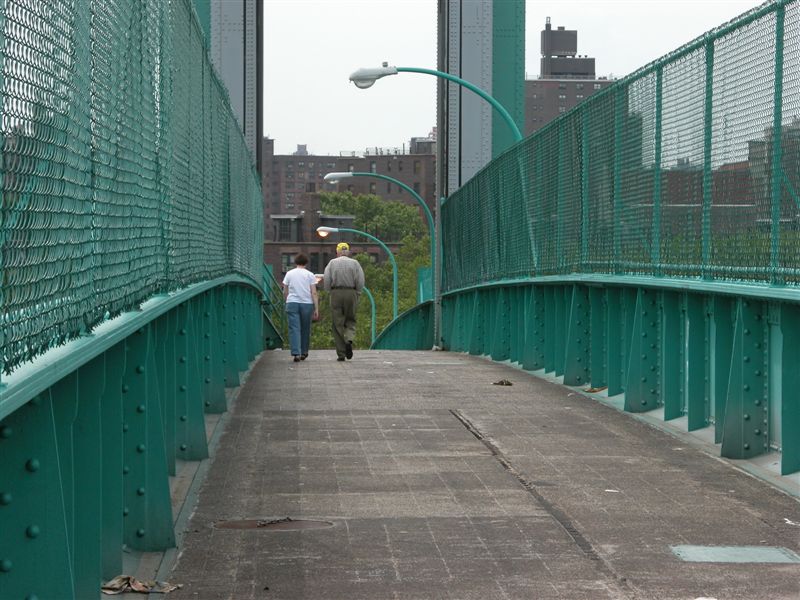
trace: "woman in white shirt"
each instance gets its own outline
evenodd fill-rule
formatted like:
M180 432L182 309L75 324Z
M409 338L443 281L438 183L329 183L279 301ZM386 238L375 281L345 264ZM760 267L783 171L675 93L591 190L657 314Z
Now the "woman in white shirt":
M298 362L307 358L309 350L310 333L312 318L319 319L318 298L315 275L307 270L308 258L300 252L295 258L295 268L287 272L283 281L284 296L287 316L291 352L294 362Z

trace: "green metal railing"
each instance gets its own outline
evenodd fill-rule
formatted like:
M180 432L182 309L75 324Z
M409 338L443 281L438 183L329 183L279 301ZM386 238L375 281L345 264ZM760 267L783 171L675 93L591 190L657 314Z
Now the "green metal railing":
M54 0L46 2L0 1L0 98L2 102L0 185L2 192L0 239L0 317L3 325L0 340L0 368L7 373L41 353L89 331L109 317L134 308L149 297L236 272L259 281L262 261L262 213L259 183L225 90L206 55L203 33L189 0Z
M258 179L224 87L211 66L203 34L190 0L0 0L0 378L0 595L4 598L99 598L101 581L123 574L123 551L162 551L176 544L169 483L179 460L195 461L208 457L205 414L227 410L226 388L240 385L240 374L261 350L282 344L284 311L280 285L262 272L262 201Z
M800 471L800 402L796 393L800 339L800 12L800 1L779 0L767 3L718 28L596 94L493 161L442 204L442 323L439 343L446 349L487 355L559 377L567 384L605 393L629 412L662 411L664 420L684 419L687 431L711 426L723 457L748 458L779 450L782 475ZM373 347L427 349L419 311L409 311L386 328Z
M595 94L495 160L445 202L442 212L443 292L499 279L562 274L583 273L692 278L714 281L746 281L777 285L800 285L800 121L800 7L796 1L778 0L762 5Z
M281 346L288 335L287 324L282 286L275 278L270 267L262 263L262 283L264 298L262 303L264 314L271 325L272 330L279 335L272 337L268 337L266 345L270 349Z

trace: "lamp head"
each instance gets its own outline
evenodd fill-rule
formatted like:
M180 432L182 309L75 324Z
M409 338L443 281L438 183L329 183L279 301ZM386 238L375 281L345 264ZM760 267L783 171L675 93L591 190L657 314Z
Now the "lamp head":
M347 178L353 177L352 172L332 172L324 175L324 181L331 182L329 183L334 183L342 179Z
M316 229L318 235L323 238L327 237L331 233L336 233L340 229L332 227L321 226Z
M382 67L376 68L362 68L357 70L351 74L349 79L360 89L366 89L372 86L377 79L390 75L394 75L398 72L396 67L390 67L387 62L383 62Z

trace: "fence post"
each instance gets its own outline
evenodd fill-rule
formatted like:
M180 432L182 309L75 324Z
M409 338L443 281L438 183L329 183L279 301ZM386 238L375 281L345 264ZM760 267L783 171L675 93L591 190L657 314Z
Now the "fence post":
M654 168L653 195L652 231L651 242L651 259L654 276L663 276L661 261L661 220L662 214L661 198L662 141L663 99L663 66L660 65L656 72L656 95L655 118L655 145Z
M776 10L774 104L772 152L771 209L771 247L770 258L771 284L783 284L783 277L779 274L780 252L780 225L782 186L783 182L782 171L782 116L784 33L785 8L782 3Z
M702 230L701 271L703 279L710 279L708 270L711 257L711 211L713 176L711 159L712 149L713 96L714 41L714 37L708 36L705 45L705 57L706 63L705 86L704 123L704 159L703 182Z

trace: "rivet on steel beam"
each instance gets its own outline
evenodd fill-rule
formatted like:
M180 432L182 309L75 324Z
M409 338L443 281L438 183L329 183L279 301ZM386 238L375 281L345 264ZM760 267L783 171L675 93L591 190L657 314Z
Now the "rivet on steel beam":
M122 427L122 431L125 432L127 432L129 429L129 427L127 423L124 423Z
M128 516L130 511L128 507L124 507L123 510L123 516Z
M146 448L147 447L143 444L138 444L140 445L137 445L136 449L138 453L144 453Z
M179 390L182 392L184 392L188 389L187 386L182 384L182 385L179 386Z
M26 528L26 535L27 537L32 539L38 537L40 533L40 528L36 525L31 525Z
M138 413L143 413L147 410L146 409L145 405L141 404L139 405L138 405L136 410L137 410Z
M129 387L128 385L122 385L121 389L122 393L128 393L130 388Z
M647 400L641 400L641 405L647 405Z
M186 450L188 446L185 444L181 444L180 446L180 450L183 451L185 451Z
M136 534L139 537L144 537L145 535L145 530L140 528L141 529L137 529Z
M146 495L145 494L145 488L143 487L139 487L137 490L137 495L142 496Z
M204 403L206 407L210 407L211 406L211 402L209 401L207 401Z
M576 360L576 362L580 363L581 361L582 363L582 359L579 357L577 357Z
M182 328L179 333L180 333L181 336L185 336L187 332L188 331L184 328Z
M1 561L0 559L0 572L9 572L13 569L13 564L11 560L6 559L2 559Z
M744 447L745 450L748 450L750 447L749 443L745 443L743 447Z
M745 356L744 355L743 360L745 363L749 363L751 359L750 360L750 356Z
M223 345L226 345L227 343L226 339L225 341L224 339L222 342Z
M746 383L743 387L744 391L748 391L750 390L750 386L747 384Z
M124 474L128 474L130 471L130 467L126 465L124 467L123 465L122 473Z
M225 364L227 363L227 359L223 359L222 361L224 365Z
M642 382L646 382L647 380L647 378L646 377L642 377L641 380Z
M26 465L26 469L30 472L34 472L38 471L40 467L40 463L37 459L33 458L27 461L25 467Z
M13 497L11 493L7 492L2 492L4 493L0 493L0 505L5 505L5 506L9 505L13 501Z
M204 355L204 360L208 362L212 359L211 358L210 355L206 355L205 357Z
M185 422L187 420L187 416L185 415L181 415L180 418L180 420Z
M755 429L754 432L755 435L760 435L761 433L760 429Z
M750 335L750 329L746 328L744 330L744 334L746 335Z
M642 354L641 357L642 360L646 360L647 359L647 355L646 354Z
M4 426L0 427L0 438L7 439L11 437L13 433L13 429L9 426Z
M761 374L762 374L760 370L755 370L754 375L757 376L761 376Z
M651 365L650 367L650 371L655 373L656 369L655 365Z
M179 358L179 362L182 363L186 363L187 358L185 357L187 356L182 356Z
M743 417L744 420L747 421L750 419L750 415L748 414L744 414Z
M641 336L642 338L646 338L647 336L647 332L642 332Z
M139 374L143 374L145 371L145 367L142 365L140 365L136 367L136 372Z
M760 406L761 405L761 401L759 400L755 400L754 404L757 406Z
M210 334L206 333L205 335L204 333L204 338L207 339L211 338L210 337Z
M39 597L35 594L28 594L30 595L26 596L25 600L39 600Z
M757 343L759 342L755 343L755 348L757 349L761 349L761 343Z
M204 311L204 316L206 317L210 317L210 312L206 311L205 313Z

